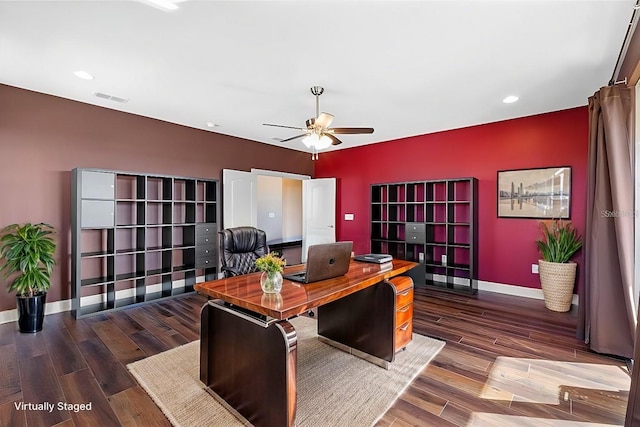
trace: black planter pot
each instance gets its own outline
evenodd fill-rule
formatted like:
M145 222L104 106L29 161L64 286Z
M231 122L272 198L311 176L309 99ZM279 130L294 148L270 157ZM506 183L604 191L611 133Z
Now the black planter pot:
M46 292L29 297L17 296L17 308L19 329L21 333L34 333L42 330L44 317L44 311L46 300Z

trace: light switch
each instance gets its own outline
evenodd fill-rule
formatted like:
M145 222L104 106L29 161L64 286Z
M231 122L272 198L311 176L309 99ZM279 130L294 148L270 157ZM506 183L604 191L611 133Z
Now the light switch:
M348 213L344 215L345 222L346 221L353 221L354 219L354 214L350 213Z
M268 215L269 218L275 218L275 213L273 212L269 212Z

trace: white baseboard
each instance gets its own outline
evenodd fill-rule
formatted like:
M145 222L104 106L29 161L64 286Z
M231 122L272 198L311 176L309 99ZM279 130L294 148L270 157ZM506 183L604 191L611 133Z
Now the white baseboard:
M541 289L524 287L485 281L477 281L478 290L542 300L543 294ZM62 300L48 303L45 305L45 315L72 310L72 300ZM0 324L17 321L17 309L0 311ZM98 303L107 297L103 294L83 298L83 305L86 304ZM120 298L133 295L133 290L127 290L123 291L118 291L118 297ZM184 280L174 282L173 288L184 286ZM578 295L573 294L572 305L578 305ZM155 291L158 285L149 285L147 291L150 292ZM203 282L205 277L197 277L196 282Z
M478 281L477 286L479 290L517 296L541 300L544 299L542 289L518 286L485 281ZM574 294L572 300L572 305L578 305L579 300L577 294Z
M45 315L53 314L72 310L72 299L50 302L45 304ZM106 302L107 296L103 293L85 297L82 297L82 305L85 306ZM17 309L0 311L0 324L18 321ZM135 296L135 289L131 288L116 292L116 298L119 299ZM162 284L151 284L146 286L146 293L160 292L162 288ZM185 281L182 279L172 282L172 289L180 288L185 286ZM198 276L195 283L200 283L205 281L205 276Z
M45 304L45 315L53 314L68 311L70 311L72 307L71 300L60 300L58 301L50 302ZM11 322L14 322L18 320L17 309L11 309L13 310L0 311L0 324Z

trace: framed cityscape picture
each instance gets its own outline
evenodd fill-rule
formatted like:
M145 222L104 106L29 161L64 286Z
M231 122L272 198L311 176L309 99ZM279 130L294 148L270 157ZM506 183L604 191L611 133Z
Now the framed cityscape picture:
M571 167L566 166L562 167L552 167L536 169L528 169L497 171L497 211L498 217L511 218L564 219L570 218L571 187Z

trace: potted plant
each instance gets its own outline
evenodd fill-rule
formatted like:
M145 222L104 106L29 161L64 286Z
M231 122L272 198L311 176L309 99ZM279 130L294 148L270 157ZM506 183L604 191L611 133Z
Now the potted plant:
M277 293L281 291L283 281L282 272L286 262L274 252L271 252L255 260L255 265L258 270L263 272L260 281L263 292L268 293Z
M44 317L44 308L47 292L51 285L50 277L55 261L53 256L55 251L56 245L50 235L55 231L52 226L44 223L36 224L27 223L23 225L15 224L7 226L0 231L0 263L0 270L8 281L8 290L16 292L17 303L18 321L20 332L29 333L41 331Z
M575 280L577 263L569 261L582 246L582 240L580 235L569 221L554 220L549 224L541 222L542 239L536 241L542 258L539 262L539 274L546 307L552 311L565 312L570 310Z

